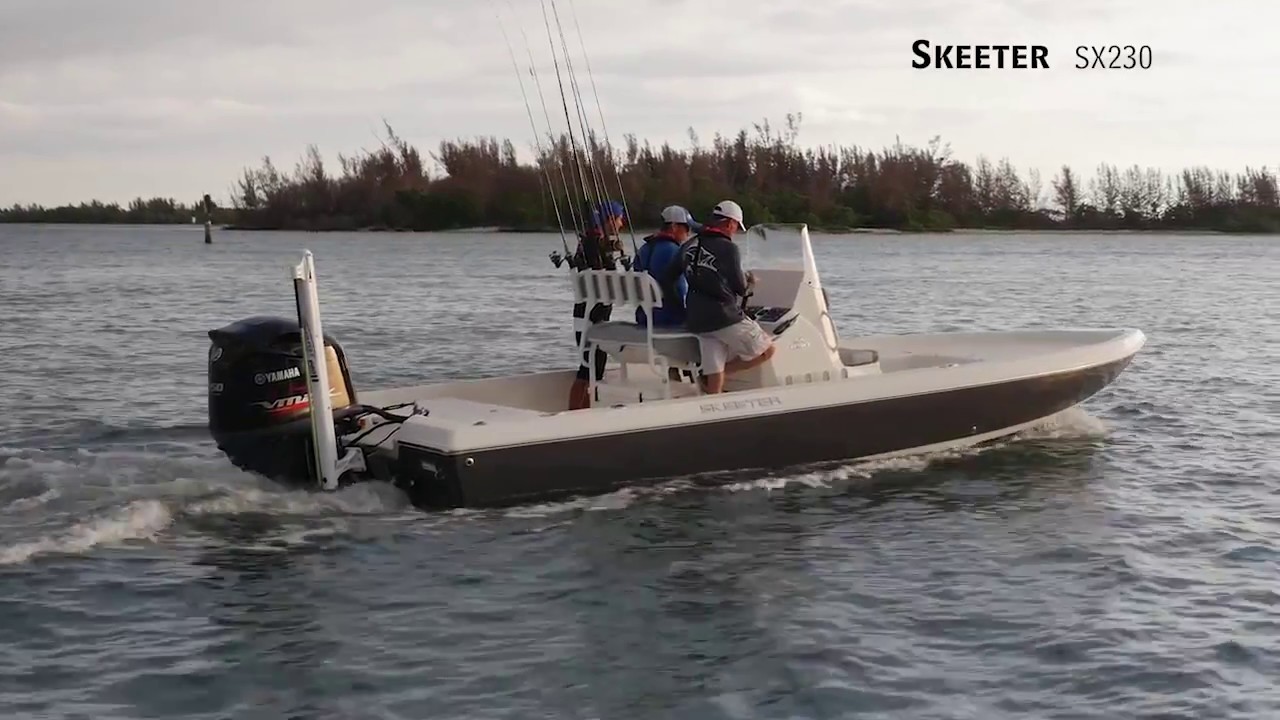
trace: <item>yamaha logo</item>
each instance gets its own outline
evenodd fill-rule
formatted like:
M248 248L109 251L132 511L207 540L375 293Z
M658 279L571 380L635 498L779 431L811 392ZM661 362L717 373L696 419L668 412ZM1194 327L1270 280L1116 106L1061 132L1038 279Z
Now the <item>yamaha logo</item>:
M214 363L218 362L221 358L223 354L223 350L221 346L213 346L210 351L209 360Z
M269 383L274 383L301 377L301 371L296 367L286 369L255 374L254 379L255 384L262 385Z

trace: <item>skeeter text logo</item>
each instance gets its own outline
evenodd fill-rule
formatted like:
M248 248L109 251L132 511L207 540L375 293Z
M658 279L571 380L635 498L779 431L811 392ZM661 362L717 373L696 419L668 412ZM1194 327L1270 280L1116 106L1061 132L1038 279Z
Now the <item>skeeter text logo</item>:
M912 43L912 67L916 69L1049 69L1048 48L1043 45L989 44L966 45L934 44L928 39L918 39ZM1079 45L1074 48L1075 63L1071 66L1078 70L1120 70L1151 69L1153 62L1153 51L1149 45L1115 45L1105 46Z
M918 69L928 68L941 69L1049 69L1047 46L1039 45L984 44L978 45L932 45L928 39L918 39L912 45L913 56L912 67Z

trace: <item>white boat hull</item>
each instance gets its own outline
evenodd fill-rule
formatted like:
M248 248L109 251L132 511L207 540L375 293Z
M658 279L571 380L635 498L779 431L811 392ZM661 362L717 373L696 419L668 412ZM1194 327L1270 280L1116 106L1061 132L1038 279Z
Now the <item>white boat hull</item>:
M1145 336L1138 330L1061 330L881 336L851 339L840 347L877 352L876 371L839 379L715 395L694 395L573 411L564 410L572 372L541 373L391 390L361 395L362 402L383 405L414 402L429 412L367 437L388 460L397 483L424 506L478 506L510 504L574 494L607 492L620 486L695 474L891 456L976 445L1010 435L1082 402L1112 382L1144 344Z

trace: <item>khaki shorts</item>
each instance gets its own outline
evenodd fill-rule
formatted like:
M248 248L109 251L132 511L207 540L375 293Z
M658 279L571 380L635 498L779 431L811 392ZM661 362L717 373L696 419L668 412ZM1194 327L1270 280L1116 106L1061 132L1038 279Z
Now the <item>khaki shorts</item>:
M749 360L762 355L772 344L770 337L754 320L744 319L732 325L712 332L698 334L701 356L703 374L707 375L723 373L726 362L731 358Z

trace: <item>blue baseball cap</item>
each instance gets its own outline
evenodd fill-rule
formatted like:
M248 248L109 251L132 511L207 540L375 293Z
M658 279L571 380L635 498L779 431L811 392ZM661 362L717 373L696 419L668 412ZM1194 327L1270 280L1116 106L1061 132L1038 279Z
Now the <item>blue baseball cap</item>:
M592 227L600 227L603 217L617 217L626 220L626 212L624 207L621 202L611 200L602 202L592 209L589 221Z

